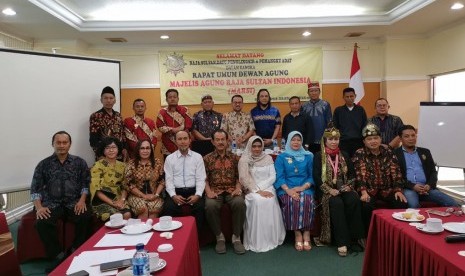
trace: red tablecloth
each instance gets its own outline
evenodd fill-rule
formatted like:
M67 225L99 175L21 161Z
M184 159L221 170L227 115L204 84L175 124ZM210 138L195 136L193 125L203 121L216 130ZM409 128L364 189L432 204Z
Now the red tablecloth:
M375 275L413 275L423 276L426 275L465 275L465 257L458 255L458 251L465 250L465 243L446 243L444 239L447 235L455 234L445 230L444 232L434 235L421 232L407 222L397 220L392 217L393 212L404 211L402 210L383 209L374 211L368 237L364 258L362 275L370 276ZM442 217L435 215L430 216L440 218L445 222L461 222L465 220L464 216L458 216L452 215L448 217ZM428 217L425 211L429 209L428 208L421 209L421 214ZM434 208L443 211L447 208Z
M155 252L159 245L164 243L168 243L172 244L174 248L171 252L159 253L160 258L164 259L167 263L166 267L156 273L156 275L164 275L168 276L179 275L185 276L192 275L202 275L201 268L197 231L194 217L188 217L177 217L173 219L183 222L182 228L171 231L175 234L171 240L167 240L159 236L159 232L154 231L153 235L146 246L146 249L150 252ZM97 232L50 274L52 276L61 276L66 275L66 272L72 261L74 256L79 255L82 251L101 250L106 248L95 248L94 246L106 233L114 229L103 227ZM131 247L124 247L128 249L134 249L135 245ZM154 219L154 224L159 220ZM111 249L116 247L108 247Z

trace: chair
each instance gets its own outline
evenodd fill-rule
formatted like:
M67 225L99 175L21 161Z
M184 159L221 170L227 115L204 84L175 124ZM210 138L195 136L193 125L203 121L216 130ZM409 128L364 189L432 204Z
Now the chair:
M22 275L19 263L16 257L16 253L15 253L13 241L8 226L5 215L2 211L0 214L0 275L16 276L20 276Z

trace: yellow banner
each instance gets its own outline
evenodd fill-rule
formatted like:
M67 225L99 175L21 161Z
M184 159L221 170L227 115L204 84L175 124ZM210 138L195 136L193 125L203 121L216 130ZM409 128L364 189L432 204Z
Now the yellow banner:
M295 95L308 100L307 85L310 81L322 81L322 48L297 48L299 49L223 50L163 52L159 53L161 104L166 106L165 93L167 89L174 88L178 90L180 99L179 103L184 105L199 104L201 100L201 96L209 93L217 104L229 103L232 96L238 93L244 97L244 102L256 102L256 95L261 88L267 88L274 102L284 102Z

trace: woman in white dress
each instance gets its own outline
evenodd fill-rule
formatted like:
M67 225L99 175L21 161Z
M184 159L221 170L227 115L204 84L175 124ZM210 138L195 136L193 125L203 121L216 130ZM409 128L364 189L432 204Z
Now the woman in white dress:
M244 226L244 245L246 249L256 252L265 252L275 248L283 243L285 236L285 232L282 215L273 185L276 179L276 174L272 158L263 152L264 146L263 140L258 136L252 136L248 141L247 145L239 161L239 179L246 191L245 202L247 207L246 214L246 220Z

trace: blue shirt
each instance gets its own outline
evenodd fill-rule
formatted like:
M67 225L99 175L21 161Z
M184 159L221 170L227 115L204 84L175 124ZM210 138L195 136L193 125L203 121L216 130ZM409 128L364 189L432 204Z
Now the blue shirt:
M302 111L308 116L312 119L314 131L314 136L313 143L317 144L321 144L321 139L324 132L332 118L331 108L330 104L326 101L322 100L315 101L308 101L302 105Z
M402 146L402 148L406 163L406 177L409 182L416 184L425 184L426 182L426 178L420 158L416 149L411 153L407 152Z
M254 107L251 111L251 116L255 126L256 131L256 135L260 136L263 139L271 139L273 135L276 125L281 125L281 119L279 110L276 107L268 105L266 109L263 110L262 108L258 106Z
M313 154L305 155L304 160L298 161L290 155L286 153L281 153L276 159L275 163L276 177L276 181L274 185L277 191L278 196L286 193L281 187L281 185L286 184L289 189L299 186L301 186L306 183L311 183L311 188L303 191L304 194L314 195L314 190L313 169Z

